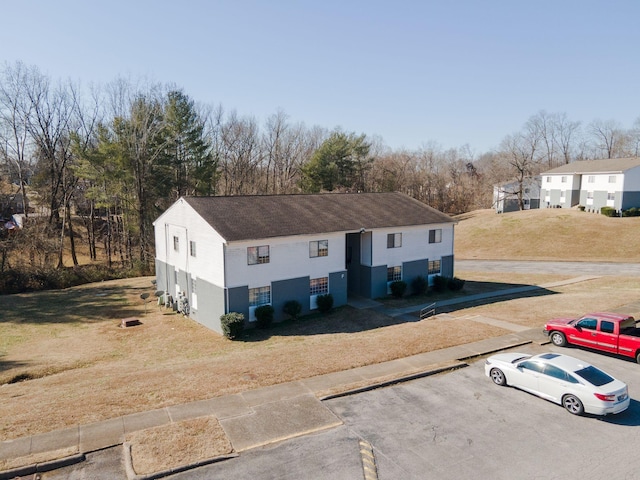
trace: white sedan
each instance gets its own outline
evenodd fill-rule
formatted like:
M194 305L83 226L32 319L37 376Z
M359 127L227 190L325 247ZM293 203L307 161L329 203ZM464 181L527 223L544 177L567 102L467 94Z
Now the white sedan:
M598 415L616 414L626 410L630 404L627 385L623 382L614 378L596 367L586 362L566 355L554 353L546 353L533 356L516 352L493 355L485 361L485 374L492 379L495 384L502 386L509 385L526 391L563 406L572 414L588 413Z

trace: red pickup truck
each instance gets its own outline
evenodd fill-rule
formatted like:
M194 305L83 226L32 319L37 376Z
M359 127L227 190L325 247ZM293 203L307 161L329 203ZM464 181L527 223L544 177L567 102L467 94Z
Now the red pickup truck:
M567 318L558 318L550 320L545 324L544 333L549 336L552 343L557 346L565 346L569 344L573 344L607 352L635 358L636 362L640 363L640 328L636 328L636 321L633 316L619 314L598 312L587 314L580 318L575 319Z

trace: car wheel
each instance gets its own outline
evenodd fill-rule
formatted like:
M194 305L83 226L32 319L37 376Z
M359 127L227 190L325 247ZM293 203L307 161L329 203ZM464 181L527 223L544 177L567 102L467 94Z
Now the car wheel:
M492 380L495 384L500 386L504 386L507 384L505 375L504 374L500 369L496 368L492 368L490 371L490 376Z
M636 361L639 365L640 363L640 352L639 350L636 354Z
M551 342L556 346L563 347L567 344L565 335L563 333L559 332L553 332L551 335Z
M562 404L566 410L575 415L579 415L584 412L584 408L582 402L578 398L573 395L565 395L562 400Z

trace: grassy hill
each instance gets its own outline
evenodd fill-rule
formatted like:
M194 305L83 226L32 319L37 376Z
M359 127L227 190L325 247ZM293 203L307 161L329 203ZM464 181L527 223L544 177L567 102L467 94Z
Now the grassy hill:
M455 229L455 254L457 259L483 259L593 261L640 262L640 217L612 218L597 214L582 212L571 209L536 209L524 211L496 214L494 210L480 210L460 215L454 218L459 222Z

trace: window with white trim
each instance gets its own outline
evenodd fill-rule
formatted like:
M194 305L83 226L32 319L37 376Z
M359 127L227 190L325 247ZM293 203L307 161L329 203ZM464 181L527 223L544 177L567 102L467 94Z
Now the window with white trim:
M263 305L270 304L271 300L270 291L270 286L264 286L266 287L249 288L249 306L252 307Z
M595 176L591 175L592 176L588 176L588 183L595 183Z
M607 196L607 200L615 200L615 193L608 193Z
M322 277L314 279L310 279L310 295L322 295L328 293L328 277Z
M196 242L194 241L190 241L190 254L192 257L196 257Z
M562 176L561 179L561 183L565 183L567 182L567 178L566 176Z
M270 259L269 245L265 245L267 246L249 247L247 249L247 253L248 265L262 264L269 263Z
M552 179L552 177L551 176L547 176L546 179L547 183L551 183Z
M429 275L440 274L441 272L441 260L430 260L428 264L428 273Z
M395 233L391 234L387 234L387 248L398 248L402 246L402 234L400 233Z
M174 251L179 251L179 237L177 236L173 236L173 247Z
M593 200L594 196L593 192L587 192L587 199Z
M432 229L434 230L429 230L429 243L441 243L442 241L442 229Z
M617 178L614 174L613 176L609 176L608 181L608 183L616 183L616 178Z
M323 257L328 256L328 240L320 240L316 241L309 241L309 255L311 258L316 257Z
M400 266L395 266L393 267L388 267L387 270L387 281L390 282L398 281L402 280L402 267Z

